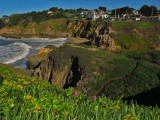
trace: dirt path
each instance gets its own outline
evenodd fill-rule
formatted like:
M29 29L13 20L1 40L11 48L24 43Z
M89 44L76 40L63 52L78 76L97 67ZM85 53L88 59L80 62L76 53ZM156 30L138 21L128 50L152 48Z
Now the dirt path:
M136 63L133 69L128 73L127 74L122 76L118 78L113 78L106 82L107 83L102 84L102 86L99 90L96 95L100 95L101 92L105 89L106 85L110 84L112 81L119 80L124 78L128 76L128 75L133 73L134 70L135 72L135 70L138 66L138 62L136 60Z
M95 48L87 48L73 44L68 44L71 46L80 48L87 49L93 51L97 51L99 49Z

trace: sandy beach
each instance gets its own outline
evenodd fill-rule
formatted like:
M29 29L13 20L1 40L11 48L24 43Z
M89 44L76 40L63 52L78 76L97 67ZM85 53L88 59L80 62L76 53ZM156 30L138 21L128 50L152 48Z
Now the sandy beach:
M67 37L67 42L75 43L82 44L87 44L88 45L89 44L89 40L85 38L81 38L69 37L68 39Z

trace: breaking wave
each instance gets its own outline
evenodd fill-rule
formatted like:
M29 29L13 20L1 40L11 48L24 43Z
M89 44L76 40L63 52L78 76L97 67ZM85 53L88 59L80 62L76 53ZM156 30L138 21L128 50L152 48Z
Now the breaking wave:
M13 57L11 58L8 59L10 60L6 60L5 62L2 63L6 64L10 64L16 62L16 61L26 57L29 53L31 46L28 45L24 43L14 42L16 43L14 43L8 46L13 47L19 47L20 51L19 49L19 54L17 55L13 55Z

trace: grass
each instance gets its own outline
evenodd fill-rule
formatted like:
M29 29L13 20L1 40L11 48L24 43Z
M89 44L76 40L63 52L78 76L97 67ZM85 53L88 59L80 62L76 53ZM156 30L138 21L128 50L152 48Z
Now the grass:
M88 95L94 95L99 91L103 84L104 84L114 78L120 79L106 86L106 90L101 92L108 96L112 96L112 98L117 98L124 94L126 98L127 97L141 93L145 91L146 90L150 90L158 86L159 79L158 76L160 68L159 66L152 64L153 63L159 63L159 52L150 52L148 53L149 57L146 55L144 55L148 61L143 63L143 60L142 63L137 58L139 57L145 61L144 57L138 54L137 55L126 51L121 51L121 53L116 53L116 54L103 50L99 48L86 46L87 45L74 44L80 47L74 47L69 44L67 44L52 52L50 57L53 62L54 60L54 70L59 69L63 71L63 67L67 65L68 65L70 70L71 64L69 61L72 58L78 58L78 63L77 63L79 67L82 71L82 76L84 76L84 82L85 80L89 83L84 87L86 88L90 88L89 92L88 90ZM123 86L123 81L131 81L125 83L127 84ZM135 84L140 85L139 83L141 83L141 87L136 87ZM95 51L89 50L92 48L98 49ZM126 75L129 74L126 78L121 78L121 77ZM132 90L130 90L130 85L133 85ZM151 82L150 78L154 79ZM148 87L144 84L148 84L149 87ZM121 85L117 83L121 83L122 81L122 85ZM138 61L138 65L136 67L136 65ZM125 86L129 86L128 88ZM128 93L125 91L129 91ZM112 86L113 84L113 87L109 87ZM135 90L134 88L135 85ZM124 91L122 90L125 89ZM114 95L113 93L114 90Z
M141 38L128 33L129 34L125 33L123 34L122 34L118 36L115 38L116 42L116 44L121 46L123 50L124 49L135 49L133 50L140 49L149 49L150 46L148 41L146 40L144 39L146 38Z
M112 21L111 23L113 28L114 27L120 29L131 29L136 28L140 30L146 29L150 27L152 25L154 25L154 23L150 22L134 21Z
M158 50L140 50L142 51L138 50L140 51L136 50L137 51L133 50L129 50L125 51L124 50L122 51L118 51L114 53L125 55L127 58L136 60L141 61L146 61L157 64L160 64L160 51Z
M160 109L157 107L148 107L140 106L131 102L129 105L125 102L123 102L120 98L116 100L112 100L104 96L93 98L82 94L78 91L73 91L72 89L68 89L64 90L54 86L44 81L41 81L37 79L28 77L23 74L16 72L13 68L0 64L0 74L2 83L0 87L0 119L14 120L22 120L20 119L28 120L32 119L33 120L63 120L70 119L83 120L81 119L88 120L92 120L90 119L99 120L138 120L160 120Z

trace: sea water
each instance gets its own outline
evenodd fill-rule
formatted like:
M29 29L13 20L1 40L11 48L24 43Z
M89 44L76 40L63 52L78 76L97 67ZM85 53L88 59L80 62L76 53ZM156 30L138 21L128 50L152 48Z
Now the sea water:
M14 67L23 69L27 67L27 63L28 57L33 55L37 53L40 48L43 48L47 46L48 45L53 45L57 47L58 47L64 44L65 43L67 39L65 38L54 39L40 38L26 38L20 39L6 38L0 37L0 62L6 64L7 64Z

